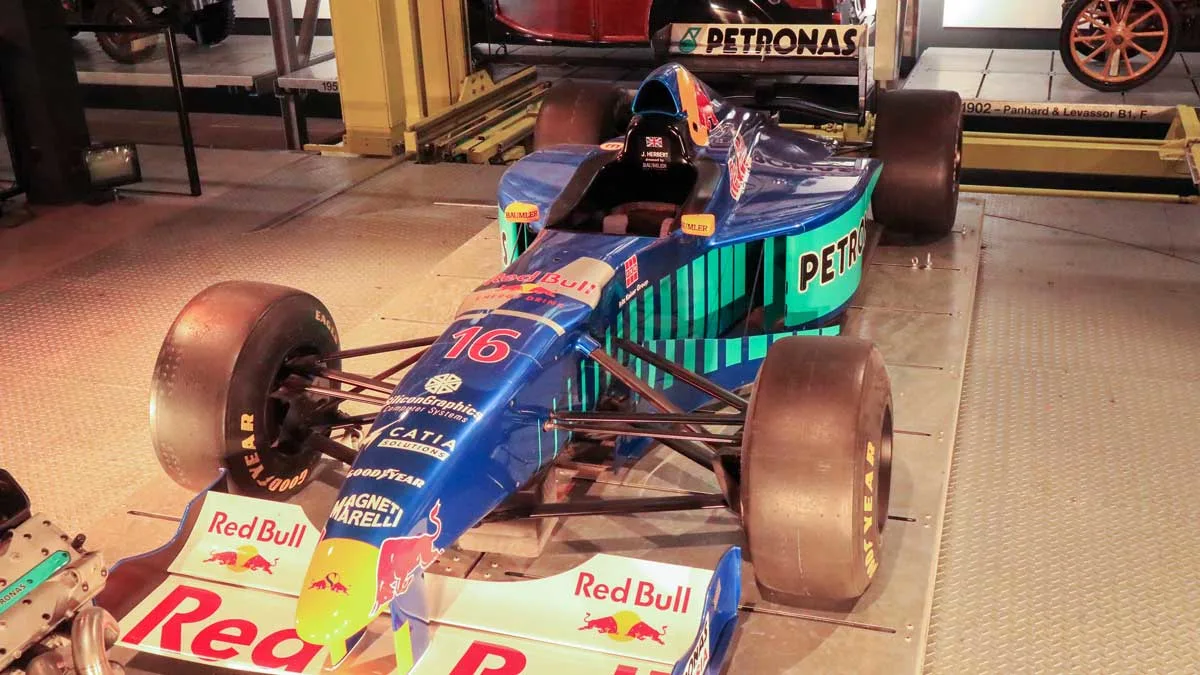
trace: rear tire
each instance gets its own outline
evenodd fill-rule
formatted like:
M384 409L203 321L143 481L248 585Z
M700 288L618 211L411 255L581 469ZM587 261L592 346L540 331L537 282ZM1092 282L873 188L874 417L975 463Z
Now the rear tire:
M741 510L758 589L766 600L796 605L857 599L865 592L881 563L881 534L887 517L892 443L890 382L880 353L871 343L854 338L801 336L786 338L772 345L761 367L750 401L743 439L741 479Z
M898 90L879 93L872 154L883 162L883 169L872 199L873 217L889 231L901 233L923 240L939 239L949 234L955 223L961 173L962 141L962 101L958 92L929 90Z
M233 0L226 0L215 4L209 5L198 11L192 13L183 25L182 30L192 41L200 45L207 46L219 44L233 33L236 18Z
M154 33L141 34L103 32L95 34L97 41L102 50L114 61L124 64L134 64L143 62L152 58L158 47L158 35ZM155 19L149 7L140 0L97 0L91 14L91 21L98 23L124 25L141 25L154 23Z
M151 390L151 431L156 454L163 468L174 481L190 490L203 490L215 481L223 468L236 493L281 500L295 493L313 478L320 453L305 447L291 435L280 434L289 405L270 396L282 383L284 361L297 356L333 353L338 350L338 337L329 310L312 295L281 286L252 282L226 282L207 288L190 301L179 314L164 341L156 363Z
M598 83L563 80L553 85L543 100L534 127L534 151L561 144L598 144L622 134L628 122L627 98L622 90L612 85Z

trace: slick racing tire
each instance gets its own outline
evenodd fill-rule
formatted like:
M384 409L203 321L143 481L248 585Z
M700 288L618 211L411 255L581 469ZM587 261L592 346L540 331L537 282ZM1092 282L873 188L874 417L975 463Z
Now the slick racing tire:
M192 13L184 23L182 29L185 34L194 42L200 45L207 46L219 44L234 32L235 16L234 1L226 0L205 7Z
M876 574L881 560L881 538L888 511L892 441L890 382L880 353L870 342L846 337L796 336L772 344L758 374L747 413L742 449L741 511L757 585L766 600L795 605L841 603L861 597Z
M303 433L292 428L288 402L273 396L288 375L285 362L299 356L330 354L339 350L338 336L329 310L313 296L290 288L264 283L238 281L216 284L201 292L183 308L168 332L156 361L151 390L151 429L155 450L162 467L175 482L197 492L214 483L223 468L234 492L262 498L286 499L312 479L321 453L302 444ZM327 364L338 369L336 360Z
M873 155L883 163L882 173L872 199L873 218L889 231L904 234L920 240L936 240L949 234L955 222L961 174L963 125L961 96L956 92L935 90L896 90L879 93L873 145Z
M553 85L543 100L534 127L534 151L561 144L583 144L596 145L624 133L627 123L627 98L622 90L612 85L599 83L562 80Z
M1168 66L1178 47L1183 21L1175 0L1076 0L1067 7L1059 34L1059 51L1064 67L1080 82L1094 89L1105 92L1117 92L1131 90L1155 78Z
M159 40L157 33L130 33L100 32L95 35L97 43L110 58L119 63L126 64L134 64L143 62L151 58L157 49ZM154 17L148 6L141 0L98 0L92 10L91 19L94 23L122 25L142 25L154 23Z

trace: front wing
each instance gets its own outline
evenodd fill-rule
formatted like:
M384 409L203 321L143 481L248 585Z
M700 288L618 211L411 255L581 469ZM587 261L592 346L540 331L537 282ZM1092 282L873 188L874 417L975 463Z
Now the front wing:
M391 616L380 617L336 671L345 673L408 673L432 675L486 672L506 675L574 672L608 675L694 675L719 672L735 628L740 594L740 549L732 548L712 571L600 554L574 569L542 579L507 582L477 581L429 574L392 607ZM304 576L320 533L301 507L209 491L198 496L188 507L176 537L158 550L117 563L98 602L115 615L122 626L120 645L149 654L251 672L268 673L320 673L331 661L328 649L302 641L293 628L300 587L323 582L326 592L339 593L337 579L307 580Z

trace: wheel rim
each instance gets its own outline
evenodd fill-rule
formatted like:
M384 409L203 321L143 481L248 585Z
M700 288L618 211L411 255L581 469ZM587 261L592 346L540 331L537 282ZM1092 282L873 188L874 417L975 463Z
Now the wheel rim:
M1073 23L1070 36L1070 54L1076 66L1088 77L1107 84L1120 84L1138 79L1153 71L1167 55L1171 26L1159 0L1093 0L1080 11Z
M136 40L153 36L153 33L108 33L103 35L103 39L123 53L131 56L135 51L133 47ZM135 18L119 10L113 10L105 17L108 23L116 25L137 25Z

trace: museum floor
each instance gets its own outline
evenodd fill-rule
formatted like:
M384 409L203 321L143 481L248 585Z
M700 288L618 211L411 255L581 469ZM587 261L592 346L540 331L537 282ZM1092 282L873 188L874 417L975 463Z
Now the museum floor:
M1190 442L1200 435L1200 209L1193 206L1051 198L966 196L983 207L983 241L958 422L940 547L924 667L934 673L1032 672L1089 673L1193 672L1200 660L1200 577L1193 562L1200 543L1191 497L1200 460ZM115 204L48 209L0 235L0 460L30 491L36 510L91 536L91 544L122 556L159 545L111 526L131 510L149 509L177 516L189 496L165 480L151 448L147 417L148 385L159 344L174 315L191 296L211 283L235 277L269 281L308 289L329 305L343 332L358 341L437 332L459 296L479 283L480 271L499 264L499 242L491 226L500 167L461 165L420 166L375 159L321 157L285 152L202 150L199 158L206 188L204 197L130 195ZM174 148L143 147L151 188L180 190L187 186ZM807 672L802 660L781 672ZM941 485L946 476L912 477ZM9 213L2 224L16 224L22 214ZM842 672L862 672L847 662Z

